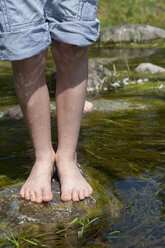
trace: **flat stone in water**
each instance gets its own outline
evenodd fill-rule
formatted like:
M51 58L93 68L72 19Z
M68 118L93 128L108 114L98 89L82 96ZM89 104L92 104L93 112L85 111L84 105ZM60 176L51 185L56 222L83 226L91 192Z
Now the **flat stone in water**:
M120 207L121 207L120 202L113 194L109 188L108 195L104 188L94 177L96 172L93 168L92 173L92 187L95 188L94 193L95 200L92 196L82 201L76 202L71 201L67 202L62 202L60 196L60 184L56 176L52 181L52 190L54 198L51 202L47 203L41 203L39 204L28 201L20 197L19 193L23 183L16 184L9 187L3 188L0 192L0 238L2 238L3 240L4 234L10 235L9 230L12 230L15 236L25 233L31 232L34 226L39 230L41 226L48 228L53 228L50 230L53 230L61 223L68 225L73 219L78 218L92 218L96 216L100 210L100 214L107 209L112 216L118 216ZM86 173L79 167L80 171L87 180L91 181L91 177Z
M19 196L19 192L22 184L18 184L5 188L0 191L0 220L1 224L10 227L21 224L26 223L32 222L44 224L47 223L53 223L53 224L57 223L61 220L65 219L66 217L70 217L74 218L80 216L86 212L85 207L92 208L96 202L92 196L84 200L85 201L75 202L71 201L67 202L61 202L60 195L60 187L58 181L52 181L52 189L54 197L52 201L48 203L43 203L39 204L23 199Z
M119 111L133 109L137 109L146 108L146 106L145 105L132 103L128 101L120 100L119 99L117 100L101 99L100 97L100 99L93 101L94 109L94 110L103 111Z

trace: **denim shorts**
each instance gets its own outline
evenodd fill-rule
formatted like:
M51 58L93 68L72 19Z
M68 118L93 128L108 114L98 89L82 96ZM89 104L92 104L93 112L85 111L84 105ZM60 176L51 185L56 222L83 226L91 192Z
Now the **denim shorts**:
M0 60L19 60L33 56L45 50L51 43L52 39L62 42L79 46L90 46L98 39L99 35L100 25L99 21L95 16L97 8L97 4L98 0L0 0Z

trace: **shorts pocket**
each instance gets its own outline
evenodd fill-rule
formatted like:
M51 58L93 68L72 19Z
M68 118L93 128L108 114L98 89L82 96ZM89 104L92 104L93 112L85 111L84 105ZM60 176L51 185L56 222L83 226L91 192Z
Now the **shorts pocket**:
M96 13L97 9L98 0L78 0L80 1L79 6L79 10L77 18L78 20L89 21L93 21L95 18Z
M47 10L48 12L52 12L53 16L55 16L57 20L61 22L65 20L77 19L77 15L79 8L79 1L81 0L47 0Z

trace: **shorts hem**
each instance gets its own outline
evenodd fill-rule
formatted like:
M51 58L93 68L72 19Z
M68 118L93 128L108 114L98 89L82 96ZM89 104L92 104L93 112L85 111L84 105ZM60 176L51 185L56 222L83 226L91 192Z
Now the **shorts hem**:
M22 29L19 30L15 32L4 32L0 33L0 59L3 60L11 61L20 60L31 57L38 54L46 49L51 43L51 39L48 28L48 24L47 23L43 23L43 24L30 28L22 30Z
M53 22L49 22L49 28L50 34L52 39L57 40L61 42L76 45L82 47L89 46L93 44L99 37L100 31L100 22L97 18L93 21L71 21L59 23Z

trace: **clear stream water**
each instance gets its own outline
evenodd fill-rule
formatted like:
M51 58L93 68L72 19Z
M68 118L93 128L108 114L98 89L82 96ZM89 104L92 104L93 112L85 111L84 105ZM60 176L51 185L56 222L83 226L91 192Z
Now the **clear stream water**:
M42 243L53 247L90 247L139 248L143 247L154 248L161 248L165 247L165 158L165 96L164 87L161 91L157 86L160 82L165 84L165 77L156 77L151 84L137 85L95 95L93 94L88 96L89 99L105 99L124 100L142 104L144 108L137 109L121 110L113 112L104 112L94 111L84 116L79 139L81 155L81 161L92 176L92 171L96 171L94 177L102 184L108 197L112 194L117 198L120 203L119 213L114 217L106 210L100 214L100 209L94 215L99 218L88 228L84 232L84 237L78 240L76 227L71 233L58 239L51 235L44 236ZM32 146L25 126L23 120L18 121L0 118L0 188L25 180L30 170L31 163ZM0 62L0 112L18 103L13 88L11 68L9 62ZM165 61L164 59L165 49L154 48L145 53L140 49L136 49L135 57L127 58L131 70L141 62L151 62L165 67ZM100 50L96 49L89 54L93 56L107 57L112 52L109 48ZM51 85L49 77L54 70L53 62L51 57L49 57L46 70L50 91L52 92ZM52 119L53 136L52 134L53 145L56 147L57 143L56 126L55 116L53 114ZM122 56L125 52L121 50L121 57L115 63L118 70L125 70L126 66ZM35 232L42 233L47 229L45 225ZM103 203L100 207L104 210L104 198ZM111 68L110 63L107 67Z

